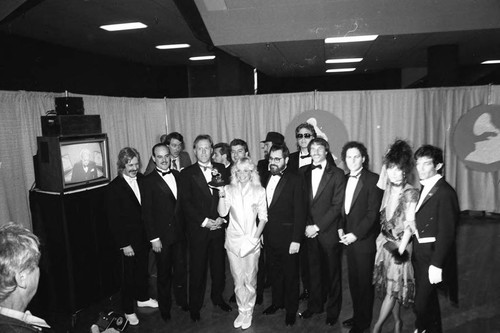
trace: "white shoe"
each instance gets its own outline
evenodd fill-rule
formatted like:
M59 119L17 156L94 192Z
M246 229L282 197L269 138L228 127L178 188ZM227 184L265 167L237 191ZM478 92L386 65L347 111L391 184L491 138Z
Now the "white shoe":
M130 325L135 326L139 324L139 320L136 314L134 313L130 314L125 314L126 317Z
M252 320L252 314L249 314L244 317L241 327L243 330L247 329L251 326Z
M245 317L245 315L241 314L239 314L235 320L233 324L234 326L234 328L238 328L242 327L242 324Z
M145 301L137 301L137 306L139 307L143 307L158 308L158 302L155 300L150 298L149 300Z

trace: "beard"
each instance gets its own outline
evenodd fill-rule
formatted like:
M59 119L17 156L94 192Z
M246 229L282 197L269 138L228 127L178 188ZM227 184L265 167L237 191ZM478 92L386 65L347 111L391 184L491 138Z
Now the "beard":
M281 167L278 166L273 164L270 164L269 170L272 176L273 175L277 175L281 173L284 169L285 166Z

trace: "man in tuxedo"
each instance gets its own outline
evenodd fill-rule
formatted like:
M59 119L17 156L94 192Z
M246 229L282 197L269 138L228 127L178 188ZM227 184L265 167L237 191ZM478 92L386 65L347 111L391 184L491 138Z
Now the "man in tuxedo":
M327 141L321 138L316 138L309 143L309 150L313 163L305 168L304 175L305 179L308 211L305 233L307 240L309 258L310 292L307 309L298 316L307 320L316 313L321 313L326 301L326 309L327 315L326 324L332 326L336 323L340 312L342 299L341 278L341 246L338 229L341 223L345 189L345 181L344 172L327 161L327 156L329 152L329 145Z
M170 169L170 150L164 143L158 143L152 149L152 158L157 168L144 178L141 193L143 201L143 209L142 214L145 224L148 238L150 242L155 256L157 268L157 285L159 306L162 319L166 321L170 320L172 279L172 275L174 268L174 263L179 256L178 252L183 250L180 245L184 238L180 224L181 218L181 208L178 202L180 191L178 184L180 175L178 171ZM187 309L187 291L185 282L177 281L185 288L176 288L177 300L186 311Z
M300 244L304 235L306 214L303 178L286 170L289 157L289 151L286 145L273 145L269 152L269 158L270 176L262 182L266 189L268 208L268 222L264 231L265 243L267 247L272 289L272 304L263 313L267 315L273 314L279 309L284 307L286 311L285 324L290 327L295 323L299 300L299 258Z
M231 156L230 158L231 152L230 147L227 143L223 142L219 142L221 143L217 143L214 147L214 151L212 157L213 161L217 163L223 164L226 169L230 168L231 164Z
M191 320L200 321L200 310L203 304L207 278L207 267L210 263L211 281L211 300L214 305L227 312L232 311L231 307L223 301L222 295L225 284L225 265L224 232L226 220L218 215L217 208L219 198L218 189L208 185L219 173L223 179L227 179L226 170L223 165L211 162L213 142L209 135L197 135L193 147L197 162L183 170L181 174L181 185L183 192L181 200L188 231L190 254L189 301Z
M171 159L171 169L180 171L187 166L191 165L191 160L189 154L183 150L184 146L183 136L177 132L172 132L167 135L165 134L160 137L160 143L164 143L169 148ZM144 175L147 175L157 167L151 157L146 168Z
M96 167L96 163L90 159L90 151L87 149L82 149L80 152L80 161L74 164L72 171L71 182L75 182L86 181L94 179L98 177L97 169Z
M341 153L342 159L350 172L346 177L346 189L343 210L343 223L340 230L341 242L346 245L347 255L349 287L353 304L353 317L343 322L344 327L350 327L352 333L359 333L364 332L370 328L374 298L374 292L372 281L376 248L375 242L380 230L379 213L383 191L377 187L378 175L368 170L369 158L366 147L361 143L352 141L345 144Z
M429 333L442 332L441 318L437 290L437 286L442 282L446 282L451 300L457 302L455 234L460 212L458 200L455 190L449 185L439 173L443 166L443 153L440 148L429 145L424 145L415 152L416 168L423 188L416 209L416 239L414 245L412 262L415 270L416 294L415 293L416 332L425 332Z
M145 306L158 307L158 303L148 298L148 255L150 246L147 240L142 214L141 204L144 200L141 194L143 176L140 172L140 156L135 148L125 147L118 153L118 175L107 187L107 216L109 225L117 245L122 250L123 270L123 284L121 290L121 305L131 325L137 325L139 321L134 310L134 303L141 307Z

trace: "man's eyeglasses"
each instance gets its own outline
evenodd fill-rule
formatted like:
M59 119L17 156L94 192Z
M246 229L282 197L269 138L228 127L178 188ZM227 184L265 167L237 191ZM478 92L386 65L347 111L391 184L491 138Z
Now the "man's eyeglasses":
M308 133L304 133L306 134L296 134L296 138L299 139L305 138L308 139L312 137L312 134Z
M283 159L283 157L277 158L279 157L273 158L274 157L269 157L269 162L273 162L278 163Z

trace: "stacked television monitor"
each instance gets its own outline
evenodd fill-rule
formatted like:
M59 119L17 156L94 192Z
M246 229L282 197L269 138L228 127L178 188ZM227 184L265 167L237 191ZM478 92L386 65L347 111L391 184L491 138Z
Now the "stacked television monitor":
M83 135L63 136L49 136L37 137L38 150L36 158L36 184L38 189L51 192L65 192L82 189L91 188L108 183L110 179L108 139L106 134L87 134Z

